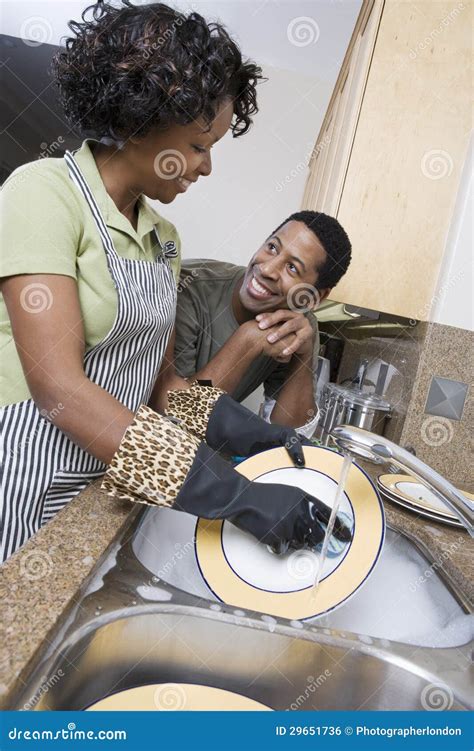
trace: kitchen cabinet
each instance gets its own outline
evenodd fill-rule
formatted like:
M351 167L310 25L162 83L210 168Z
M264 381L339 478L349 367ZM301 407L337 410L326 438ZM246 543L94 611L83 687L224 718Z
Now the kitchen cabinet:
M435 0L365 0L363 5L311 158L302 208L322 211L337 217L348 233L353 245L353 258L348 272L330 295L332 300L420 320L428 320L435 300L439 274L463 165L468 146L471 123L471 31L472 4L465 2L442 3Z

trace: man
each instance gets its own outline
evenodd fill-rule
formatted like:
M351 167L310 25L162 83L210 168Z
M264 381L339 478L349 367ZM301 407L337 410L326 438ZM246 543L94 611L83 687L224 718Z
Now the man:
M313 312L347 270L351 256L351 246L348 236L337 220L320 212L303 211L293 214L278 227L255 253L247 268L220 261L198 259L184 262L178 288L175 351L175 367L180 376L208 380L225 390L240 402L263 383L265 396L264 416L274 422L294 427L304 426L314 415L313 370L319 350L319 336L316 317Z

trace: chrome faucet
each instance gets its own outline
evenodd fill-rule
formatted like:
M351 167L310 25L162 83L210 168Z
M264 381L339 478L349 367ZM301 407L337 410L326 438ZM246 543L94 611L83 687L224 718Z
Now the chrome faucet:
M473 538L474 536L474 505L455 487L447 480L433 469L403 448L383 437L362 429L348 425L342 425L334 428L330 434L339 449L344 453L349 453L357 458L362 458L377 464L393 466L412 475L436 495L457 517Z

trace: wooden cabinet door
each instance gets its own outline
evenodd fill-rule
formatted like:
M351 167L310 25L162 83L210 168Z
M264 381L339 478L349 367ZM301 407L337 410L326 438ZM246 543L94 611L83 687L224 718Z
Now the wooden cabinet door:
M320 186L317 169L311 176L313 193L321 201L305 205L336 215L350 236L353 246L353 259L348 272L330 295L334 300L416 319L429 320L462 168L467 150L471 123L471 37L472 3L428 0L422 3L408 0L385 0L348 159L339 139L331 169L326 169Z
M368 75L378 27L383 7L383 0L368 0L363 5L331 99L310 162L310 174L307 183L302 207L322 211L336 217L341 199L345 175L347 170Z

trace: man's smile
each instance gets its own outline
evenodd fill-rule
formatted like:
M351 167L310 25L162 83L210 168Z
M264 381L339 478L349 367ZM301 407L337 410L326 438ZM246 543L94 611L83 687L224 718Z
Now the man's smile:
M270 289L260 281L259 282L252 271L251 274L246 284L246 290L250 296L258 300L266 300L270 298L276 294Z

